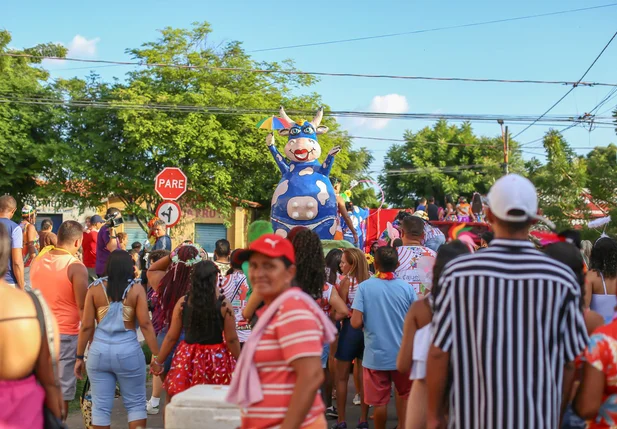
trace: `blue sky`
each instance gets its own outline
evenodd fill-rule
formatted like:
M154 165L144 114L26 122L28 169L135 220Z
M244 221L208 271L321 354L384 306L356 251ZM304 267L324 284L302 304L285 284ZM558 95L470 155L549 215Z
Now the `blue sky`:
M462 24L607 4L612 1L528 0L513 2L477 1L403 1L338 0L305 2L208 0L196 1L145 1L141 0L94 2L60 0L51 5L48 1L32 0L27 2L10 2L4 5L1 25L13 34L12 47L27 47L43 42L60 42L73 48L71 56L109 60L128 60L125 50L157 38L156 30L167 26L188 28L193 21L209 21L213 28L212 42L240 40L248 51L290 45L367 36ZM340 44L253 53L255 59L272 61L292 58L300 70L315 71L488 78L561 80L574 81L580 77L617 29L617 6L606 8L504 23ZM399 112L499 114L541 114L568 90L565 86L412 81L324 77L314 88L334 110L375 110ZM400 139L406 129L419 130L430 122L393 120L377 122L346 121L344 125L352 135ZM580 116L594 107L611 89L606 87L579 87L550 113ZM565 132L566 139L583 155L589 147L606 145L617 140L614 129L597 129L590 133L580 126ZM608 49L586 77L584 81L617 82L617 39ZM389 142L356 140L355 145L370 148L376 158L371 170L381 170ZM53 77L83 76L88 73L85 64L68 63L53 67ZM498 123L473 123L476 133L492 136L501 134ZM549 126L533 126L518 138L525 143L540 137ZM106 67L96 69L104 78L121 77L129 67ZM543 151L536 142L524 155L528 158ZM514 135L523 129L524 125L509 124ZM617 105L616 97L600 111Z

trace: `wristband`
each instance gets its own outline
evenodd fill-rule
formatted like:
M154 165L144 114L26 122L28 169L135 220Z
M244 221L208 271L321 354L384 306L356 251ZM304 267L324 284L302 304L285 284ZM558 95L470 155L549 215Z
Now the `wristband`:
M84 360L84 357L86 356L82 355L77 355L75 356L76 360Z

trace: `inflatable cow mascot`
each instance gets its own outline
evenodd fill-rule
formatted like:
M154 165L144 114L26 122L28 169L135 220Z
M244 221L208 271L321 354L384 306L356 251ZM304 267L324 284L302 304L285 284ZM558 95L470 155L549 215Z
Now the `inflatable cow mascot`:
M317 140L317 135L326 133L328 128L320 125L323 115L323 108L319 110L312 121L298 124L289 118L281 106L280 117L290 124L290 128L278 131L281 136L288 136L285 152L286 158L281 155L274 144L274 136L270 133L266 140L270 151L282 173L282 177L274 193L272 200L271 221L276 234L286 237L291 229L297 226L303 226L313 230L323 239L332 239L337 227L337 205L336 196L329 177L335 156L341 149L337 146L331 150L323 164L319 162L321 148Z

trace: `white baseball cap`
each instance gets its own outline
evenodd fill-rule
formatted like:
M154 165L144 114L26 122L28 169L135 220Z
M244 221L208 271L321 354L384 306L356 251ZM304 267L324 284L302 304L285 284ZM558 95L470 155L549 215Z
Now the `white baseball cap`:
M531 181L526 178L516 174L510 174L499 178L491 188L488 195L488 204L491 211L498 219L508 222L524 222L532 220L539 220L554 228L553 223L538 215L538 200L536 188Z

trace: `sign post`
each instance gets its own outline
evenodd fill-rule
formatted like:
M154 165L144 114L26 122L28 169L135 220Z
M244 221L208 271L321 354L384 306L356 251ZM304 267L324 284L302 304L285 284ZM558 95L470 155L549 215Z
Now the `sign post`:
M187 177L179 168L173 167L166 167L155 177L155 190L163 200L167 200L174 201L180 198L187 190Z

